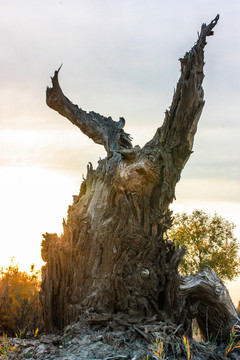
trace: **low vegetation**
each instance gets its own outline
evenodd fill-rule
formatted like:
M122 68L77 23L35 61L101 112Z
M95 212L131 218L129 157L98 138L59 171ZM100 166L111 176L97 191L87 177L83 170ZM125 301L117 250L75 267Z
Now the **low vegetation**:
M3 267L0 271L0 332L10 336L23 337L28 333L34 335L38 329L42 329L43 325L39 297L40 276L39 271L36 271L34 265L32 265L30 274L20 271L18 266L13 259L10 266L4 270Z

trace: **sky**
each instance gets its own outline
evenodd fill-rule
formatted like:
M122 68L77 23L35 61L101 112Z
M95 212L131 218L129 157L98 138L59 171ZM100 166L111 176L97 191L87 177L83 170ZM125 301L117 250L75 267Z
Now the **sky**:
M237 225L235 236L240 240L240 161L239 123L240 105L240 44L239 40L240 2L236 0L181 0L120 0L0 0L0 202L1 242L0 266L8 266L13 255L22 269L29 269L32 262L41 267L40 246L43 232L62 232L62 218L67 216L67 208L72 202L72 195L78 194L83 175L90 160L96 168L98 158L106 156L102 146L95 144L66 119L46 106L44 89L51 84L50 77L61 64L60 83L66 96L86 111L94 111L117 120L122 115L126 120L125 131L133 135L133 144L143 146L154 134L163 121L165 109L169 108L180 71L179 59L194 45L203 22L209 23L219 13L220 19L205 49L204 88L206 102L199 124L193 148L194 152L186 165L176 189L176 200L171 207L173 211L191 211L198 207L210 213L216 212ZM240 299L240 279L227 285L235 303Z

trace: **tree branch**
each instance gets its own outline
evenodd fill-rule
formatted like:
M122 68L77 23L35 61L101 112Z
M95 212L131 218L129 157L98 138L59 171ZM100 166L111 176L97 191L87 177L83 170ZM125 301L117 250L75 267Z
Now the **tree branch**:
M46 94L46 101L48 106L65 117L78 127L81 131L95 142L104 146L107 152L110 153L119 149L132 149L131 138L123 129L125 122L124 118L120 118L118 122L114 121L111 117L105 117L92 111L88 113L72 103L63 93L58 80L58 75L62 65L61 65L59 69L55 71L52 81L52 88L47 87Z
M151 141L144 146L147 146L174 149L176 150L174 155L181 164L181 169L183 168L191 153L194 138L197 128L197 124L201 114L204 104L204 93L202 87L202 83L204 76L203 72L204 60L204 48L206 44L206 37L214 34L212 30L217 23L219 18L219 14L209 25L203 24L201 28L201 32L196 43L189 52L186 53L184 57L180 59L181 65L181 74L173 98L170 110L166 110L164 123L157 131L155 135Z

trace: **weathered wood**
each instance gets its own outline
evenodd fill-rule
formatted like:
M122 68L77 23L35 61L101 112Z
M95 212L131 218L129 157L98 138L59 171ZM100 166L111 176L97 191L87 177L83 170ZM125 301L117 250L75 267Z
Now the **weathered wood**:
M95 171L89 163L86 177L81 186L80 192L68 210L68 218L63 225L63 233L59 238L54 234L46 234L42 244L42 252L44 261L41 300L44 311L44 319L47 330L52 331L55 327L60 328L76 320L81 314L93 311L97 313L125 313L133 317L150 317L162 311L166 312L174 323L181 324L185 332L191 332L191 315L186 307L186 299L180 295L179 288L180 277L177 270L180 261L185 251L175 247L174 243L164 239L164 234L171 225L171 218L168 207L175 197L175 187L180 178L180 174L192 151L193 141L201 111L204 105L202 84L203 78L204 54L203 50L206 44L206 37L213 34L212 30L218 20L218 15L208 26L203 24L198 40L191 50L181 60L181 73L170 109L166 111L164 123L157 131L153 138L142 149L138 146L132 147L130 136L123 131L124 119L117 122L93 112L87 113L70 102L63 93L58 82L59 68L52 79L52 88L47 88L47 104L80 128L83 132L97 143L104 146L108 155L106 159L100 161Z
M132 147L130 135L123 131L125 124L125 118L120 117L118 122L113 121L111 117L105 117L93 111L88 113L72 103L63 93L59 84L58 78L58 74L62 66L54 73L52 80L52 88L47 87L46 96L47 105L51 108L59 112L63 116L67 118L85 134L92 139L98 144L104 145L105 148L108 153L113 153L111 152L122 148L131 149Z
M193 311L193 318L196 318L199 327L203 338L207 341L215 341L218 343L229 342L229 336L233 327L235 331L236 338L240 338L239 328L240 322L239 316L234 306L228 291L223 283L213 270L210 267L205 270L192 276L181 277L180 293L182 297L184 297L194 311Z

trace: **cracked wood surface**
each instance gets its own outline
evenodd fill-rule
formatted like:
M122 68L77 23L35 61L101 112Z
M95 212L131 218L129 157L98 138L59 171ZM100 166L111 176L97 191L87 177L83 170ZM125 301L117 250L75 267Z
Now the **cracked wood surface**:
M63 222L63 233L60 237L55 234L46 234L42 243L42 256L46 264L43 268L43 276L41 298L46 328L49 332L56 328L62 328L86 312L107 313L122 313L137 317L151 317L164 311L174 323L181 324L187 334L191 331L191 313L180 290L180 278L177 268L185 252L163 237L171 223L169 205L175 197L175 187L180 178L181 172L191 153L198 122L204 104L202 84L206 37L211 35L219 17L217 16L209 25L203 24L196 43L188 53L181 59L181 74L173 98L170 110L165 112L165 120L152 139L142 149L138 146L132 147L130 136L122 130L126 121L122 118L117 122L93 112L87 112L75 105L63 94L58 81L59 68L52 77L52 87L47 89L47 105L65 116L83 132L97 143L103 145L107 152L107 158L99 161L97 170L89 164L86 178L81 185L80 191L69 208L67 221Z
M239 328L240 322L239 316L235 308L228 291L222 281L209 266L207 269L194 275L182 277L180 287L180 293L187 301L192 309L193 315L196 320L201 332L202 336L205 341L214 341L219 344L228 342L232 330L234 328L236 339L240 338Z

